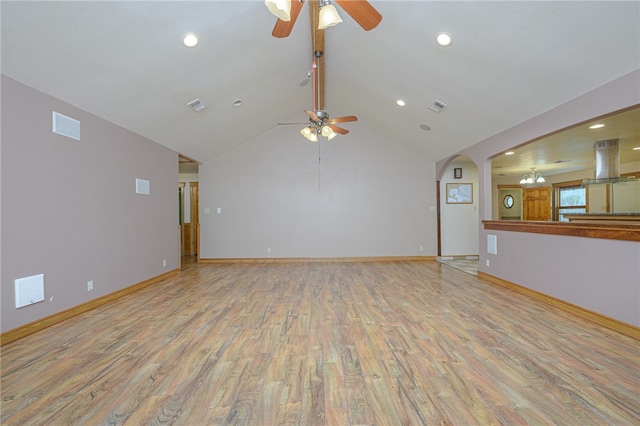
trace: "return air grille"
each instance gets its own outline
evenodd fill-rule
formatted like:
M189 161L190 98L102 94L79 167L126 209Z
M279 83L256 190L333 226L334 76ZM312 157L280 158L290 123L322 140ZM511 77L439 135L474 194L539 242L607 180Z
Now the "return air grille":
M52 119L53 125L52 131L57 134L71 138L76 140L80 140L80 121L77 120L56 112L54 110Z
M435 100L428 108L435 112L441 112L447 105L444 103L438 100Z
M205 104L199 99L195 99L187 104L190 108L191 107L194 111L199 112L207 108Z

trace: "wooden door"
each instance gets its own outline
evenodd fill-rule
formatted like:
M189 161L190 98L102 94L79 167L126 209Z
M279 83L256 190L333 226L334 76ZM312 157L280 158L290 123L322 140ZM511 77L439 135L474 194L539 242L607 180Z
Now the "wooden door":
M179 243L180 247L179 250L180 256L184 255L184 198L185 182L179 182L179 192L178 190L179 198Z
M191 230L191 253L189 254L195 255L199 254L199 199L198 201L199 193L198 182L190 182L190 194Z
M180 213L181 237L182 249L181 254L184 256L190 256L198 254L199 244L199 239L198 186L198 182L188 182L189 190L188 194L189 212L188 217L184 217L185 207L184 209L185 195L185 183L180 183L180 198L181 206Z
M523 188L523 220L532 221L547 221L551 220L551 187Z

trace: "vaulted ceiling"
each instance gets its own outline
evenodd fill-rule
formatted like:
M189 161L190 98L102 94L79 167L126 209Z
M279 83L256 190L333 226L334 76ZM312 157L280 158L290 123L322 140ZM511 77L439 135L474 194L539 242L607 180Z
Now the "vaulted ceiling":
M280 122L305 120L304 109L313 109L311 85L301 85L313 62L308 2L304 6L290 37L279 39L270 35L276 20L261 1L179 1L61 2L1 1L3 74L151 139L201 163L272 130ZM365 31L337 5L344 22L325 30L325 107L332 116L357 114L359 120L346 126L351 131L346 140L364 127L424 154L435 161L548 110L640 67L640 2L542 2L370 1L383 17L381 23L371 31ZM434 40L439 31L452 34L453 45L441 48ZM197 33L200 43L190 49L181 44L184 33ZM196 113L186 105L198 97L208 108ZM440 114L428 108L435 99L448 105ZM295 126L290 127L292 141L306 143ZM398 98L407 102L403 108L395 104Z

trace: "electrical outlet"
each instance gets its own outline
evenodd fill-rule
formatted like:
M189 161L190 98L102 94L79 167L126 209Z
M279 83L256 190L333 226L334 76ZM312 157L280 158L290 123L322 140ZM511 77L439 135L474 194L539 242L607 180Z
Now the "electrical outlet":
M486 259L485 262L486 266L489 267L490 267L490 259Z
M167 263L166 259L163 259L162 266L165 267L166 267Z
M93 280L91 280L87 282L87 291L93 291L94 285Z
M267 253L271 253L271 248L267 248Z
M419 249L420 252L423 252L424 251L424 247L422 246L420 246Z

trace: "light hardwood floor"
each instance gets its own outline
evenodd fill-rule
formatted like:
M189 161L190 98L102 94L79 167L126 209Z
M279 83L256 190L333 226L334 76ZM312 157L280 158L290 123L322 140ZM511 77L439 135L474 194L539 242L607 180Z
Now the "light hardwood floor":
M1 348L2 425L178 424L198 426L208 424L286 425L427 424L476 425L495 424L640 425L640 343L437 262L397 262L256 264L193 264L176 276Z

